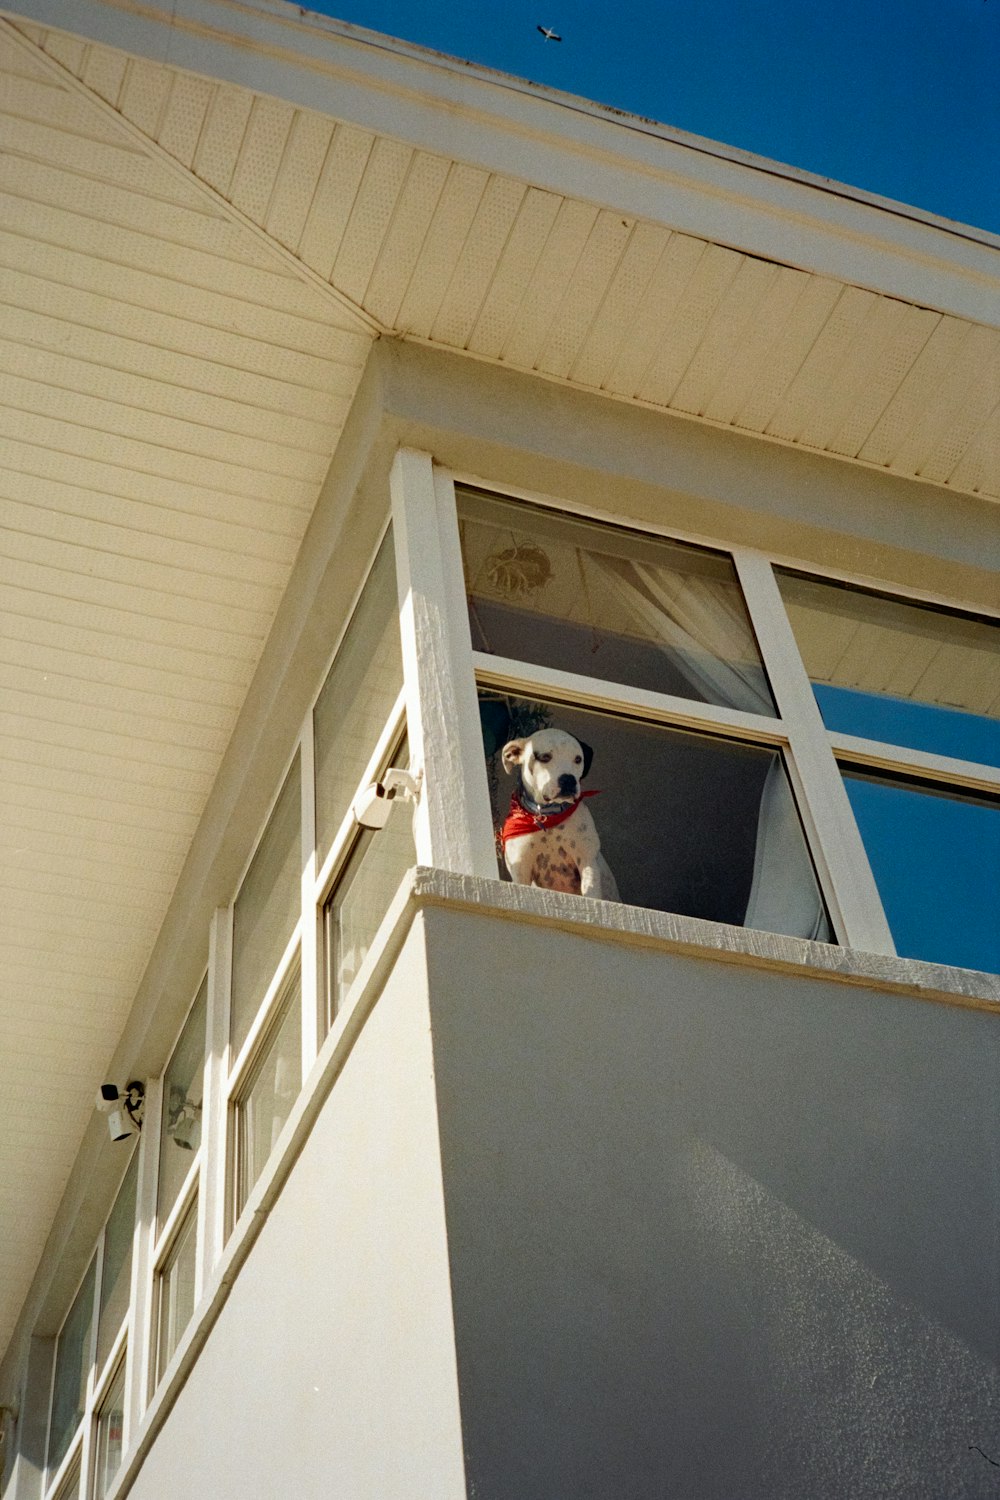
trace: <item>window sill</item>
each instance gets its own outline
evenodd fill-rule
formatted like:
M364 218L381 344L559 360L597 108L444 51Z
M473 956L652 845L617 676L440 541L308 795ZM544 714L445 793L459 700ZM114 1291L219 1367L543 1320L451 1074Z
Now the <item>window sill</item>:
M822 977L951 1004L1000 1010L1000 975L878 954L658 911L478 877L457 875L420 866L411 875L414 904L485 910L500 918L550 926L625 946L655 947L692 956Z

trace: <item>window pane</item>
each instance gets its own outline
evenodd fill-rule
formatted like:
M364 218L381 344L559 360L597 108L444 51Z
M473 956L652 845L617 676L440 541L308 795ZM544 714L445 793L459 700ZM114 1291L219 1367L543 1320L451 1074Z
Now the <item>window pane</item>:
M946 788L847 771L844 779L896 945L900 955L993 972L1000 971L1000 926L998 902L1000 887L1000 802L961 795Z
M831 730L977 762L1000 765L1000 626L979 620L787 573L778 573L779 583L793 630L826 725Z
M336 831L347 813L369 759L403 685L396 579L391 530L384 540L314 710L317 845L320 861L327 854Z
M106 1226L103 1257L97 1345L97 1369L101 1369L109 1354L127 1313L129 1304L133 1240L135 1223L138 1154L136 1150Z
M505 740L526 738L542 727L563 729L594 751L594 762L584 790L601 789L586 805L596 826L603 853L625 903L826 941L831 931L781 756L775 750L708 735L677 730L606 714L482 693L481 706L495 825L500 830L521 780L504 772L500 753ZM540 866L536 883L554 885L563 878ZM580 888L570 880L557 888Z
M78 1455L71 1465L56 1493L54 1500L79 1500L81 1475L82 1455Z
M394 802L386 827L376 831L366 830L359 837L325 910L326 949L328 974L328 1011L332 1020L365 958L381 922L406 872L417 863L413 834L414 804L407 802ZM408 762L408 754L405 749L394 758L394 764L405 766Z
M234 914L231 1019L231 1043L235 1053L245 1040L261 1002L291 936L301 908L300 765L297 755L236 900Z
M649 690L773 717L775 710L732 562L727 556L460 490L459 517L473 648L482 651Z
M91 1341L93 1325L96 1256L90 1266L59 1335L57 1343L47 1460L49 1469L54 1471L67 1453L73 1435L83 1417L87 1380L91 1362Z
M179 1225L174 1242L165 1259L157 1278L157 1313L155 1379L159 1382L193 1313L195 1300L195 1266L197 1243L197 1198L195 1198Z
M125 1363L124 1357L98 1412L94 1467L94 1500L104 1500L120 1467L123 1454L124 1441Z
M206 1039L207 981L202 986L164 1074L157 1194L157 1222L162 1227L175 1202L201 1138L204 1067Z
M237 1103L237 1214L241 1210L268 1159L301 1088L301 976L297 969L288 985L277 1023L264 1043L260 1057Z

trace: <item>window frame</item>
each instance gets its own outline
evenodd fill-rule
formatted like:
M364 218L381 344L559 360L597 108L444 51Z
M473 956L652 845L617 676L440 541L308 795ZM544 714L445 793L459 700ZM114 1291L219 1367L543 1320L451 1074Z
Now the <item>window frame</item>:
M844 784L842 770L848 766L925 777L965 790L1000 793L1000 769L829 731L824 724L779 591L776 569L789 569L825 581L862 588L885 597L1000 624L1000 611L971 609L937 595L725 541L717 537L651 523L465 471L435 466L429 456L401 450L394 471L394 518L401 534L419 531L436 535L439 549L438 579L430 567L423 570L448 625L439 635L435 661L421 663L425 691L433 700L440 695L440 676L451 678L460 749L450 756L431 740L420 745L430 795L437 777L447 777L459 760L482 804L488 806L478 728L470 707L478 685L642 718L649 721L779 748L837 942L846 947L895 957L895 943ZM562 515L715 551L732 559L776 707L774 719L477 652L472 645L458 532L457 485ZM452 844L447 868L497 877L492 840L474 819L465 850Z
M125 1370L125 1421L123 1439L123 1454L127 1449L130 1421L128 1394L132 1336L137 1316L135 1299L137 1231L140 1214L140 1192L143 1163L141 1152L143 1143L140 1136L129 1151L92 1252L86 1259L84 1270L74 1287L54 1342L52 1371L49 1382L45 1445L45 1463L41 1492L42 1500L57 1500L77 1457L80 1463L80 1495L89 1497L93 1488L93 1464L97 1414L111 1384L123 1366ZM49 1469L48 1456L51 1433L58 1343L77 1298L94 1264L94 1277L91 1295L91 1323L87 1344L83 1413L72 1434L65 1453L55 1469ZM127 1176L134 1164L137 1170L136 1201L133 1217L129 1300L122 1322L116 1331L103 1365L98 1370L97 1360L100 1308L108 1224Z

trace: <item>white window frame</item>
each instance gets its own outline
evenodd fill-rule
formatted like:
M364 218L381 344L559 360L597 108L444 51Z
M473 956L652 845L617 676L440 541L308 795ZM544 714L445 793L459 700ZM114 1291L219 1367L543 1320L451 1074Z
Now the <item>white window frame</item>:
M78 1454L81 1462L80 1497L89 1497L94 1489L93 1461L97 1414L124 1356L126 1367L123 1454L127 1451L131 1422L130 1383L134 1360L133 1333L137 1320L136 1279L142 1181L149 1154L143 1132L128 1155L99 1235L67 1305L67 1318L94 1260L95 1268L83 1416L58 1467L50 1472L46 1462L42 1492L43 1500L56 1500ZM96 1365L107 1224L134 1158L137 1159L136 1207L133 1219L133 1237L129 1303L101 1370ZM49 1446L56 1372L55 1352L66 1321L65 1316L56 1337L49 1389L45 1445L46 1461Z
M937 780L960 789L1000 793L1000 770L826 730L779 591L775 568L789 567L814 577L863 587L892 598L955 610L958 603L728 542L724 538L680 531L492 480L484 476L435 466L431 454L400 448L392 469L392 498L404 609L402 619L410 733L426 773L418 846L422 860L456 872L498 878L478 717L477 685L638 716L649 721L780 748L838 943L854 949L891 956L897 953L872 869L849 801L840 762ZM710 549L732 558L775 701L777 717L769 718L477 652L472 647L458 530L456 484L563 514ZM434 731L442 722L449 725L448 736ZM979 618L994 619L990 611L975 610Z
M266 1045L293 966L299 964L301 984L301 1084L305 1084L333 1018L329 1016L324 945L324 912L355 846L360 829L348 808L322 860L317 847L314 709L353 620L394 516L387 514L310 703L229 906L217 912L212 931L209 992L209 1068L203 1126L212 1163L202 1174L199 1201L199 1237L205 1219L202 1288L226 1241L248 1206L238 1206L237 1115L242 1095ZM234 1056L229 1038L232 973L233 917L237 898L296 756L300 765L301 882L299 916L239 1051ZM411 767L418 767L408 717L411 699L407 684L405 634L403 641L403 682L370 753L356 790L379 778L403 735L409 735ZM398 586L402 597L398 539L394 536Z

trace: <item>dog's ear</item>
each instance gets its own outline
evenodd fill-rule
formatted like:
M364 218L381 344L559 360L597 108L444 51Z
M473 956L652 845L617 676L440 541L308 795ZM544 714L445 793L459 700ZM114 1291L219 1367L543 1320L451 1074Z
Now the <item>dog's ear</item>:
M501 754L502 763L505 771L510 775L521 764L524 751L528 741L522 738L509 741L503 748Z
M584 742L578 740L584 759L583 770L581 774L581 779L585 778L589 772L593 759L594 752L592 748Z

